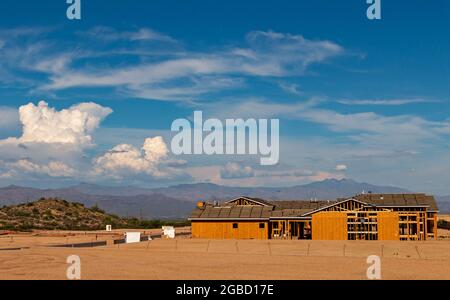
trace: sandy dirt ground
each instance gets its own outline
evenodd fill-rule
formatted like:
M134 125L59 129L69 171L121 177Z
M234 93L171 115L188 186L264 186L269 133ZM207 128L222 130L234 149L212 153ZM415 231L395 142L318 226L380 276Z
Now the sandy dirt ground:
M68 255L78 255L81 260L81 279L107 279L120 280L143 279L167 279L176 280L203 279L242 280L253 279L262 280L285 279L367 279L366 272L369 265L366 261L369 255L377 255L381 257L382 279L450 279L450 240L419 242L343 241L295 241L275 240L267 241L245 240L199 240L183 236L174 240L158 239L136 244L113 245L112 240L122 236L123 231L116 231L112 233L98 232L81 233L67 232L42 232L38 233L0 236L0 279L50 279L65 280L68 266L66 262ZM91 242L96 240L107 240L109 245L95 248L56 248L50 246L59 244ZM158 234L162 230L152 230L145 233ZM190 230L184 227L183 232Z

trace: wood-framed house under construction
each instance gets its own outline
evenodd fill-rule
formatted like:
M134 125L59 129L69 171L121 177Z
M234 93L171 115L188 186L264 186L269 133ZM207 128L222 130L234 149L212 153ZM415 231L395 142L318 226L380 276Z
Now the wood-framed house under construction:
M421 240L437 239L437 218L438 208L433 196L422 194L360 194L353 197L331 201L269 201L257 198L241 197L216 205L199 202L189 219L192 224L192 236L196 238L217 239L302 239L325 240Z

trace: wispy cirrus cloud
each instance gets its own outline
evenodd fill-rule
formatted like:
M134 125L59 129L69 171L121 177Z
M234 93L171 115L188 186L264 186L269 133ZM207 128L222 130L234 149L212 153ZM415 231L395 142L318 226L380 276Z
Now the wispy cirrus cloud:
M279 87L284 91L291 94L299 96L302 95L302 90L301 92L300 88L298 84L293 84L285 83L281 82L280 84L279 82Z
M425 103L425 104L432 103L438 103L442 101L417 98L413 98L411 99L356 99L352 100L348 99L338 100L337 102L341 104L348 105L361 105L386 106L396 106L412 104L416 104Z
M249 50L253 55L252 61L257 63L255 69L265 70L256 74L258 74L277 75L296 74L300 74L305 71L308 66L315 63L319 63L336 56L344 54L344 48L336 43L326 40L309 40L300 35L295 35L269 31L252 31L247 36L247 41L249 45ZM270 69L265 69L266 66L270 66Z
M246 101L223 101L204 106L208 115L213 117L226 118L232 116L244 118L280 118L312 123L326 128L331 132L337 133L346 138L348 143L358 142L367 146L371 145L386 149L397 149L420 147L427 146L426 142L432 140L437 141L449 135L450 122L446 120L439 121L431 120L412 114L386 115L369 111L365 112L345 113L321 107L322 103L327 103L327 99L314 97L313 98L295 103L286 103L270 101L263 98L246 99Z
M154 41L161 42L178 43L178 41L170 36L156 31L152 29L143 27L132 31L121 31L111 27L103 26L97 26L83 32L79 32L78 35L84 37L88 37L99 40L108 41L117 41L121 40L132 41Z
M344 48L336 43L325 40L311 40L299 35L266 31L253 31L248 33L243 42L237 42L233 45L217 45L203 51L194 51L187 49L176 39L148 28L138 28L134 30L118 30L108 27L95 27L84 32L77 32L78 38L73 41L66 39L63 46L57 43L47 31L25 30L7 33L12 37L8 43L3 43L0 57L8 74L18 75L22 71L34 73L34 76L21 77L29 81L27 87L43 92L55 93L69 89L80 88L107 88L116 93L143 99L183 101L226 90L240 88L250 78L275 78L304 75L309 67L345 54ZM18 81L20 76L14 76Z

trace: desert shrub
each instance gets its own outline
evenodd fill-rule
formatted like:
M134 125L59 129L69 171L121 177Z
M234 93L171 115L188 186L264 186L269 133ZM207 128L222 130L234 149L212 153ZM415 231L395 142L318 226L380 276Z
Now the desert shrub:
M52 215L47 215L49 214L45 215L44 215L43 219L47 221L53 220L56 218Z
M89 209L91 210L91 211L103 214L105 214L105 211L101 209L96 205L95 205Z
M450 230L450 222L449 222L445 220L439 220L437 224L438 228Z
M50 222L47 224L53 227L56 228L59 226L59 223L55 221L51 221L53 222Z
M33 229L33 226L30 224L26 222L25 222L21 224L20 223L17 227L17 230L25 232L29 232L30 231Z
M5 224L2 226L2 230L13 230L11 231L17 230L16 226L15 226L12 224Z
M31 215L31 213L27 211L24 211L18 210L14 212L13 215L17 217L30 217Z

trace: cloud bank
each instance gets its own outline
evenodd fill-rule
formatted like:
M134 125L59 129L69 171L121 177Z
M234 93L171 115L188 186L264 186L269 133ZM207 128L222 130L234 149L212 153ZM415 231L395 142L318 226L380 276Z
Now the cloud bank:
M46 102L42 101L36 107L32 102L19 108L20 120L23 126L23 133L17 142L26 143L56 143L69 144L81 147L89 146L93 143L91 135L94 131L107 116L112 113L111 109L91 102L87 103L82 103L57 112L54 108L50 108Z
M116 146L106 153L101 156L94 159L94 173L97 175L102 175L111 176L115 178L121 178L133 174L145 174L157 177L161 177L166 174L158 168L167 158L169 152L166 144L162 137L156 137L154 138L147 138L140 149L128 144L121 144Z
M143 180L172 178L187 175L182 171L177 169L183 163L169 158L169 151L163 138L159 136L145 139L143 145L139 148L129 144L120 144L91 160L91 154L85 151L95 150L96 146L92 136L103 120L112 113L111 109L92 102L79 103L66 109L57 110L41 100L37 105L31 103L21 106L18 110L18 118L23 128L22 135L18 137L11 137L0 141L0 169L2 174L1 179L35 178L38 180L44 176L57 179L71 178L77 180L91 180L95 181L104 178L122 179L135 176L139 177Z

